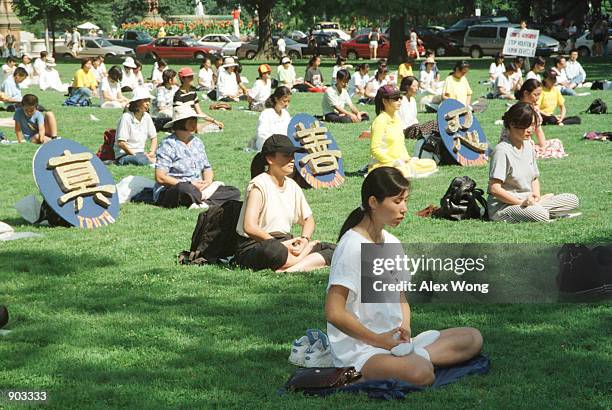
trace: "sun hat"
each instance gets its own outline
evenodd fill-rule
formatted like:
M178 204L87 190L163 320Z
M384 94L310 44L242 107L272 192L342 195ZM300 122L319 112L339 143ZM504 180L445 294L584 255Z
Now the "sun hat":
M178 73L179 77L183 77L194 76L194 74L193 70L189 67L182 67L179 71Z
M401 96L400 90L398 88L391 85L386 85L381 87L380 87L377 93L378 94L380 94L383 99L399 99Z
M293 61L287 56L283 56L281 60L281 64L285 64L290 63Z
M183 104L181 105L177 105L173 110L173 116L171 121L167 122L163 127L167 129L172 127L172 125L178 121L189 118L207 118L205 115L199 114L195 112L191 105L187 104Z
M431 57L427 57L424 62L426 64L435 64L435 62L434 58L430 56Z
M223 68L234 67L238 66L233 57L227 57L224 59L224 63L222 66Z
M271 73L271 67L267 64L260 64L258 68L258 72L261 74L266 73Z
M55 63L55 59L52 57L48 57L45 62L46 66L52 67L58 65Z
M128 56L122 64L123 66L134 69L137 68L133 58Z
M155 98L155 97L151 95L149 89L145 87L139 87L135 89L134 90L133 95L131 99L130 98L130 102L132 102L145 99L151 99Z
M265 155L272 154L278 152L289 154L294 154L298 152L304 153L307 152L305 148L296 147L287 136L279 134L272 134L264 143L261 150L261 154L265 156Z

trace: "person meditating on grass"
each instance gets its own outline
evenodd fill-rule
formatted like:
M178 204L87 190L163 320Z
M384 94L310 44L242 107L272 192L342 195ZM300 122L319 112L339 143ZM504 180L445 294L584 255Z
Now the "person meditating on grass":
M537 114L529 103L517 102L503 116L505 132L502 133L502 138L493 151L490 164L487 208L492 221L519 222L547 222L556 217L565 216L575 216L569 212L579 207L579 201L576 195L566 193L557 195L549 194L541 196L539 176L539 171L531 137L536 121Z
M327 88L324 94L322 102L322 108L324 117L326 122L347 123L355 123L369 120L368 114L363 111L359 111L352 102L347 90L347 86L351 76L347 70L341 68L336 75L336 81L334 85Z
M255 156L251 165L251 179L246 190L246 198L242 207L236 230L240 237L236 254L236 263L242 267L255 270L270 269L281 272L296 272L313 270L329 265L335 245L318 241L312 239L315 228L314 217L301 189L295 181L289 177L294 173L294 153L306 151L302 148L295 147L286 135L274 134L265 141L260 152ZM302 227L300 237L296 238L291 235L291 227L297 223Z
M542 117L537 106L537 103L542 92L542 83L536 79L529 79L525 81L520 89L516 91L515 96L517 100L531 105L535 112L536 116L534 127L534 131L536 138L536 142L534 148L536 159L562 158L568 155L565 152L563 144L560 139L546 139L542 125ZM507 135L507 129L503 127L502 134L502 139Z
M350 214L341 228L337 248L332 259L325 308L327 327L334 367L352 367L361 372L365 379L396 379L419 385L430 385L435 381L434 366L440 367L451 366L468 360L478 355L482 348L483 339L478 329L467 327L425 331L412 339L411 312L404 292L391 293L387 296L395 301L384 303L363 303L362 298L364 294L361 284L361 244L379 244L382 250L387 244L400 244L399 240L383 228L387 226L398 227L407 213L407 202L410 186L409 182L397 168L381 167L373 171L365 178L361 190L361 205Z

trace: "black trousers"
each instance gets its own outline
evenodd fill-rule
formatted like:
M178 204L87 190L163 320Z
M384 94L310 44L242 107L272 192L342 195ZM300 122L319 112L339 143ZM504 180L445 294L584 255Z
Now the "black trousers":
M543 113L541 113L542 119L542 125L558 125L558 121L556 117L554 115L550 115L550 116ZM565 125L581 124L581 118L577 116L572 116L570 117L565 117L562 123Z
M326 122L347 123L352 123L352 121L350 117L346 115L342 116L337 113L333 112L334 113L329 113L325 114L324 118ZM369 120L369 116L367 115L363 115L362 117L362 121L367 121Z
M230 200L240 200L240 192L238 188L231 186L221 186L214 192L212 196L205 201L202 200L202 195L201 191L189 182L182 182L171 187L167 188L161 192L156 205L168 208L174 208L183 206L188 207L195 203L198 204L205 202L210 205L220 205Z
M276 233L270 233L274 238L259 242L250 238L241 237L236 254L236 263L240 266L248 269L257 270L269 269L276 270L283 266L286 262L288 257L288 250L282 242L294 237L290 234ZM321 242L313 248L311 253L318 253L324 258L326 265L330 265L331 261L336 245L331 243Z

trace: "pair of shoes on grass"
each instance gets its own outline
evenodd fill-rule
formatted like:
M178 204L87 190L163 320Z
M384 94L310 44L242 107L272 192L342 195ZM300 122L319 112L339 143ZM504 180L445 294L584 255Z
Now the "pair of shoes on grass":
M328 337L323 331L316 329L308 329L305 336L293 341L291 352L288 361L296 366L305 367L333 367L332 361L331 350Z

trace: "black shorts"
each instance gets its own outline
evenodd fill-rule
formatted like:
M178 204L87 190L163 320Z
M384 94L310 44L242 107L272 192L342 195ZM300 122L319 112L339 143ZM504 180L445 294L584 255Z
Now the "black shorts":
M236 253L236 262L240 267L251 269L256 271L266 269L276 270L280 268L286 263L288 256L288 250L286 246L281 243L294 237L292 235L279 233L270 233L274 238L269 239L261 242L248 238L242 237L239 241ZM321 242L313 248L312 253L318 253L324 258L326 265L330 265L331 261L336 245L331 243Z

